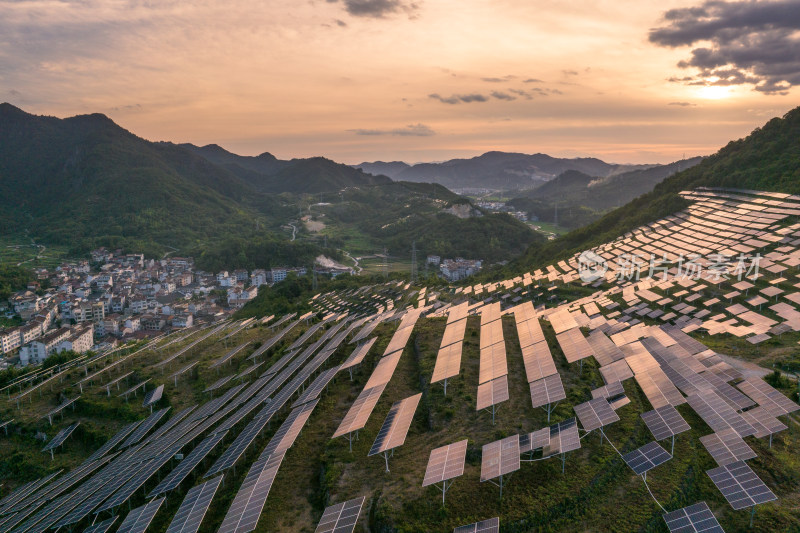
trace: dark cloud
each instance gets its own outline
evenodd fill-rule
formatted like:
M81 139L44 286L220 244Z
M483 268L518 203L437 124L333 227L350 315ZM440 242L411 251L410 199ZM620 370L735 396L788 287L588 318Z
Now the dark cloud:
M679 68L696 69L697 75L670 80L697 85L753 85L755 90L768 94L786 94L789 88L800 83L800 3L796 0L782 0L755 2L748 1L734 2L708 0L700 6L668 10L664 15L664 24L650 31L649 38L652 43L666 47L693 46L703 42L691 51L691 57L678 63Z
M485 77L481 78L482 81L492 83L500 83L509 81L515 79L515 76L511 75L506 75L508 76L500 77Z
M429 94L429 98L437 100L443 103L450 104L452 105L461 103L484 102L488 101L488 97L484 95L476 93L466 94L455 94L445 98L437 93Z
M401 0L342 0L345 10L351 15L359 17L372 18L384 18L389 15L404 13L411 17L419 8L418 3ZM330 3L336 3L340 0L326 0Z
M689 102L671 102L666 105L672 106L689 107L693 107L697 105Z
M573 70L562 70L562 73L566 76L577 76L579 73L577 71Z
M18 97L22 96L22 93L15 89L11 89L8 93L10 96L14 97Z
M335 23L340 27L346 27L347 25L347 23L341 20L337 19L335 19Z
M517 99L516 98L516 97L510 94L500 91L492 91L491 96L496 99L509 101Z
M525 83L542 83L543 81L543 80L535 78L529 78L522 81Z
M406 127L386 130L368 129L357 129L347 130L357 135L368 136L379 136L383 135L402 136L411 136L426 137L435 135L437 133L428 126L424 124L419 123L405 126Z

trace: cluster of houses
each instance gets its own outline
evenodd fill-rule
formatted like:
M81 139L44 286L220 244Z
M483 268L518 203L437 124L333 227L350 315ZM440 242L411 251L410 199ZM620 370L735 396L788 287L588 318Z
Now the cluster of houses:
M24 324L0 330L0 350L8 364L18 355L20 365L40 363L51 354L69 350L82 353L92 349L108 349L122 342L150 337L171 329L191 327L197 323L217 320L233 312L255 297L260 286L281 281L293 272L300 276L306 273L306 268L282 268L226 271L214 273L195 270L193 258L171 257L160 260L147 259L141 254L128 254L101 248L91 252L91 260L65 263L51 270L36 269L36 279L26 289L11 296L7 302L0 302L0 316L12 317L19 316Z
M521 221L525 222L529 220L528 213L518 210L504 202L490 201L481 201L476 204L477 206L490 211L507 213Z
M439 267L441 276L449 281L454 282L478 273L482 267L482 260L470 260L461 258L451 259L446 259L442 260L440 256L432 255L427 256L427 264Z

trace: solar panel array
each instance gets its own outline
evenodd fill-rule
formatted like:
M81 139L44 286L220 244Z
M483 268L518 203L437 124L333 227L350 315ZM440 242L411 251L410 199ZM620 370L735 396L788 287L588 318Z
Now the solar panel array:
M415 412L421 398L423 394L419 393L418 394L408 397L393 404L367 456L372 456L401 446L404 442Z
M742 437L755 434L755 429L748 423L728 404L712 390L709 390L688 396L687 400L691 406L704 421L715 431L721 431L728 428L733 428Z
M637 475L641 475L655 467L666 462L672 458L670 454L660 446L657 442L653 441L637 449L623 455L623 459L628 465Z
M724 533L724 531L706 503L700 502L663 515L665 521L670 533Z
M739 413L755 430L754 436L758 438L763 438L782 431L789 428L763 407L760 406L753 409Z
M520 469L520 456L519 435L512 435L501 440L495 441L487 444L482 447L481 482L487 481L513 472Z
M479 385L477 393L477 399L476 410L486 409L508 400L510 398L508 385L507 374L498 378Z
M581 448L576 418L572 418L565 421L560 422L549 427L550 438L548 443L543 449L543 456L546 457L557 454L561 454Z
M745 462L741 461L721 466L707 471L708 475L732 507L737 510L778 499L774 494L752 470Z
M139 442L160 420L170 409L170 406L154 412L140 424L134 430L122 444L120 448L126 448Z
M344 370L361 364L371 348L377 340L377 337L373 337L366 342L358 345L346 360L341 364L341 369Z
M464 471L464 466L468 442L468 438L460 441L444 446L432 450L429 459L424 477L422 486L424 487L449 480L462 475Z
M365 425L386 386L386 382L376 387L362 390L362 391L354 402L337 429L332 438L334 438L362 429Z
M561 400L566 399L566 394L560 377L557 373L543 378L529 384L532 402L534 408L556 403Z
M187 493L167 529L166 533L197 533L199 530L205 515L218 488L222 480L221 476L191 488Z
M270 456L261 456L253 463L226 514L217 533L246 533L253 531L256 527L268 495L284 457L283 453Z
M574 410L585 430L590 431L620 420L619 416L616 413L611 407L605 398L597 398L574 406Z
M691 429L689 425L672 405L668 404L659 408L643 413L640 415L653 435L654 439L658 441L681 433Z
M548 445L550 441L550 427L546 427L527 434L520 435L520 452L522 453L531 452L538 449L541 449Z
M351 533L354 531L357 521L365 500L364 496L327 507L324 512L314 533Z
M164 386L163 384L150 391L146 394L143 403L143 407L148 407L158 402L161 398L163 394Z
M457 527L454 529L453 533L499 533L499 518L498 517L486 520L485 520L471 524Z
M593 349L581 332L579 328L573 328L556 335L557 340L561 348L568 363L572 363L584 359L593 355Z
M76 422L58 432L45 446L42 450L43 452L52 450L56 448L65 442L65 441L80 424L80 422Z
M83 533L105 533L112 527L116 520L118 516L114 516L105 520L92 525L83 531Z
M800 409L800 405L796 404L761 379L756 377L750 377L737 385L738 388L774 416L779 416L793 412Z
M546 342L540 342L528 345L522 348L522 355L528 383L530 383L551 375L557 374L557 369L549 348Z
M751 449L733 428L727 428L714 433L699 438L701 442L718 465L722 466L739 461L744 461L756 457L757 454Z
M213 434L208 436L189 453L147 496L152 497L177 488L180 484L191 472L226 435L227 431Z
M150 502L129 512L117 531L117 533L143 533L147 528L163 502L163 497Z

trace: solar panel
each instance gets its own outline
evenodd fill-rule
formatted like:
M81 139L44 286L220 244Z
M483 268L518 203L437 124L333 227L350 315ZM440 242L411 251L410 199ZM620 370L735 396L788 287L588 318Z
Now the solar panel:
M543 406L557 402L566 398L566 394L559 374L553 374L529 384L532 402L534 408Z
M713 391L709 390L687 396L688 402L698 415L715 431L720 431L730 427L736 430L738 434L742 437L755 434L756 430L749 424Z
M501 341L485 348L481 348L480 353L479 378L479 384L481 384L496 379L504 375L508 374L505 343Z
M118 516L114 516L105 520L90 526L83 531L83 533L106 533L111 527L115 522Z
M463 345L463 341L459 341L440 349L438 353L431 381L432 384L455 376L459 374L460 370Z
M496 379L482 384L478 385L476 410L486 409L509 399L509 393L507 375L504 375Z
M546 342L539 342L522 348L522 355L526 373L527 379L529 383L557 373L557 369L549 348Z
M378 337L374 337L365 343L358 345L344 362L341 366L342 371L358 365L363 361L369 351L376 341Z
M362 497L353 499L330 506L326 508L314 533L353 533L365 499L363 495Z
M520 453L524 453L533 451L537 449L543 448L549 444L550 438L550 427L546 427L527 434L520 435Z
M587 341L591 347L595 358L601 366L608 366L616 362L624 359L624 354L601 330L596 329L589 334Z
M615 381L591 391L592 399L600 398L604 398L608 399L620 396L625 394L624 388L621 382Z
M717 487L722 493L733 509L738 510L778 499L774 494L753 471L745 462L741 461L711 469L706 472Z
M272 456L261 456L252 465L226 514L217 533L247 533L255 529L272 485L285 454L277 454Z
M397 351L392 354L384 357L379 361L369 379L365 385L364 389L370 389L389 382L396 368L403 351Z
M270 455L282 454L291 447L318 403L318 400L313 400L293 409L270 440L269 443L262 453Z
M599 368L599 370L603 378L606 383L621 382L633 377L633 373L625 359L621 359Z
M628 465L637 475L641 475L672 458L673 457L656 442L654 441L623 455L623 459Z
M481 351L495 344L503 342L504 340L502 325L501 321L498 320L481 326L480 331L480 347Z
M452 533L499 533L499 517L490 519L467 525L456 527Z
M365 425L386 386L386 382L376 387L362 390L358 397L350 408L334 434L332 438L334 438L362 429Z
M116 533L142 533L146 530L156 513L159 509L165 498L162 497L130 511Z
M220 476L208 481L189 490L167 529L167 533L198 533L203 519L220 484L224 477Z
M431 451L422 486L425 487L437 483L443 482L462 475L464 471L464 466L468 442L469 440L465 439L454 443L437 448Z
M687 401L670 380L666 374L659 368L654 368L645 372L635 373L634 378L640 386L651 404L656 409L668 404L675 406L683 404Z
M149 494L149 498L177 488L180 484L189 474L226 435L228 431L222 431L208 436L189 453Z
M372 456L395 448L401 446L404 442L415 412L421 398L422 394L418 393L393 404L367 456Z
M668 404L659 408L640 414L653 436L655 440L662 440L689 430L691 429L689 425L672 405Z
M46 476L30 482L23 485L5 497L0 502L0 508L4 512L46 484L61 473L61 469Z
M589 431L600 428L611 423L619 421L619 417L605 398L597 398L574 406L574 410L585 430Z
M556 335L557 340L568 363L572 363L593 355L593 351L591 346L581 332L579 328L573 328Z
M333 380L340 369L340 366L334 366L324 372L318 376L314 380L298 399L294 403L292 406L293 408L317 399L327 385Z
M154 412L138 426L122 444L120 448L125 448L137 443L152 429L165 414L169 411L170 407L168 407Z
M45 446L42 450L43 452L52 450L56 448L65 442L65 441L71 434L80 424L80 422L76 422L58 432Z
M550 426L549 429L550 436L548 444L543 449L543 456L546 457L557 454L564 453L581 448L576 418L574 417Z
M161 398L163 394L164 386L163 384L148 392L145 396L143 403L143 407L148 407L158 402Z
M755 437L760 438L766 437L789 428L775 417L767 410L763 407L759 407L741 412L741 416L756 430Z
M235 376L229 375L220 378L210 385L203 390L203 393L215 391L223 386Z
M739 389L767 410L771 414L776 417L793 412L800 409L800 406L796 404L761 379L756 377L751 377L736 385Z
M142 420L128 424L120 429L117 433L93 453L87 460L87 461L96 459L103 456L111 450L124 439L141 424Z
M482 446L481 482L491 480L510 473L520 469L520 456L519 435L512 435L501 440L495 441Z
M699 438L709 453L720 466L722 466L739 461L744 461L758 456L744 441L733 428L727 428L714 433Z
M724 531L706 503L700 502L663 515L665 521L670 533L724 533Z

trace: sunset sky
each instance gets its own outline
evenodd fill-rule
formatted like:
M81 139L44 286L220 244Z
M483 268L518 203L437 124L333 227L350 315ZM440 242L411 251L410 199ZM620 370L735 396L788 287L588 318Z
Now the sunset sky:
M710 152L798 105L800 77L800 1L749 2L562 0L277 0L255 1L231 0L0 0L0 98L33 113L63 116L101 112L146 139L219 145L248 156L268 151L281 158L321 155L346 163L377 160L431 161L476 155L489 150L540 152L562 157L593 156L619 163L665 162Z

